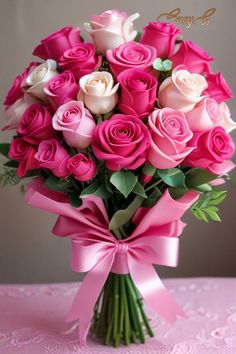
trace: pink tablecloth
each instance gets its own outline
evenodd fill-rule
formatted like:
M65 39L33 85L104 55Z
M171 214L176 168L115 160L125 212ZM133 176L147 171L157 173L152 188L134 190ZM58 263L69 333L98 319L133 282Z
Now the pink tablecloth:
M155 338L149 339L146 344L134 345L117 349L103 346L89 339L86 350L79 350L76 333L65 333L64 317L76 292L78 284L72 283L41 285L0 285L0 354L75 354L79 353L100 354L122 353L151 354L165 353L178 354L188 354L192 353L201 354L207 353L212 354L236 353L236 279L202 278L192 279L170 279L165 281L166 286L168 287L178 303L182 305L188 316L188 320L178 319L174 326L170 326L163 320L150 314L156 334Z

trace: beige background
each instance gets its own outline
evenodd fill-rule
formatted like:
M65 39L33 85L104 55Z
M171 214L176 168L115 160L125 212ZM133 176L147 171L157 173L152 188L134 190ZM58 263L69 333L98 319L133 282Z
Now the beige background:
M140 12L142 18L136 22L136 26L141 30L142 26L150 20L154 19L161 13L180 7L184 15L191 15L200 16L207 9L215 6L217 10L209 26L194 25L189 29L182 29L186 38L195 41L217 59L214 67L216 71L222 70L225 77L236 93L235 37L236 33L236 0L223 1L199 0L166 1L154 0L104 0L98 1L86 0L0 0L0 40L1 46L0 101L4 95L17 73L23 70L31 59L31 51L41 38L65 25L81 25L88 20L91 14L98 13L111 8L117 8L125 10L129 13ZM50 233L55 217L26 206L22 197L17 187L0 190L0 282L4 283L19 282L46 282L69 281L78 279L78 275L71 271L69 265L69 241L53 237ZM236 207L236 190L230 187L228 198L221 208L222 224L215 223L207 224L198 221L189 215L184 218L189 224L181 238L180 263L178 269L162 268L160 272L162 276L236 276L236 241L235 211ZM230 103L232 114L236 119L236 99ZM0 134L1 143L10 139L10 134ZM5 114L1 111L1 121Z

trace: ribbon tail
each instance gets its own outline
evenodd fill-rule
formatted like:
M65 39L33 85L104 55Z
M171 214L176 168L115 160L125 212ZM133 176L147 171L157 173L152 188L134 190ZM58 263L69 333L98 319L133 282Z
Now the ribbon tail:
M115 254L111 253L105 257L87 273L83 281L80 286L78 291L74 299L66 318L66 322L70 322L78 320L79 326L79 342L81 347L84 347L86 343L86 339L90 326L94 307L98 297L103 287L111 269L114 259Z
M154 311L166 319L169 323L174 323L178 314L186 319L186 315L180 306L175 302L157 274L152 264L145 263L141 263L133 257L131 255L128 259L128 264L131 276L136 286L144 300L151 306Z

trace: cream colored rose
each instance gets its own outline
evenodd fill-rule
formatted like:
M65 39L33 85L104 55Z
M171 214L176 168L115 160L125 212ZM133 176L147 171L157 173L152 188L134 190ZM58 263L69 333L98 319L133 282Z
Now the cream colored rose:
M58 74L57 69L56 71L57 65L56 61L49 59L46 62L39 65L33 70L25 80L24 87L27 92L38 98L42 100L47 100L47 97L44 91L44 88L47 82L53 77Z
M206 96L202 96L202 92L207 88L207 81L202 75L190 72L178 65L172 72L172 76L163 81L159 89L159 95L158 95L160 107L167 107L184 112L184 113L188 112L193 109L196 104L202 100Z
M133 21L137 19L140 15L136 13L128 17L127 13L116 10L111 10L103 12L102 14L92 16L92 20L91 23L84 23L85 28L92 38L96 47L102 52L105 53L107 49L112 49L120 45L128 42L134 40L137 34L137 31L133 30Z
M228 106L225 102L223 102L219 104L220 119L218 121L216 125L222 126L226 131L228 133L229 133L233 130L236 129L236 123L233 119L232 121L230 110Z
M105 114L111 111L116 105L118 101L118 96L117 91L119 86L118 82L114 87L114 82L113 78L111 74L105 71L101 72L94 72L90 74L86 75L81 78L79 82L80 86L80 90L77 97L78 100L83 102L86 107L94 114Z

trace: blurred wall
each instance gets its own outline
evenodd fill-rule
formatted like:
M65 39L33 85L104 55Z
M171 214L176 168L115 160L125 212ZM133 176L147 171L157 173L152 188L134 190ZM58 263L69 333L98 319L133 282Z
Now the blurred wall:
M185 38L195 41L217 59L214 65L215 71L223 71L225 78L236 93L236 67L235 63L236 47L235 43L236 23L235 19L236 7L235 0L216 1L208 0L181 0L174 2L170 0L161 1L155 0L101 0L97 1L86 0L0 0L0 11L1 77L0 98L1 102L14 77L25 68L27 64L32 58L31 51L41 38L65 25L80 25L83 31L83 23L88 20L91 14L99 13L107 9L114 8L123 9L129 13L140 12L141 18L135 23L139 30L149 21L154 19L160 14L180 7L183 15L201 16L208 8L216 7L216 12L208 26L192 25L188 30L182 26ZM26 206L17 186L0 190L0 282L4 283L23 282L53 282L77 280L79 276L70 270L69 261L70 246L68 241L54 237L50 232L56 217ZM229 196L221 208L222 223L211 223L207 224L197 221L190 215L185 216L188 226L181 237L180 260L179 267L175 269L162 268L159 273L163 276L236 276L235 246L236 232L235 220L236 198L236 190L230 187ZM236 120L236 100L231 100L230 105L232 115ZM10 140L10 133L0 134L0 142ZM1 121L4 121L4 114L1 110Z

